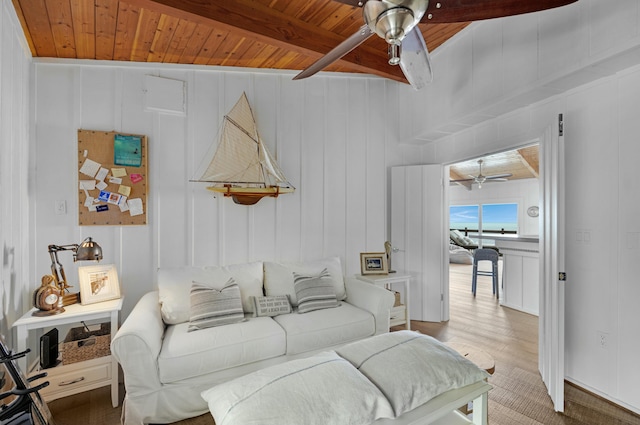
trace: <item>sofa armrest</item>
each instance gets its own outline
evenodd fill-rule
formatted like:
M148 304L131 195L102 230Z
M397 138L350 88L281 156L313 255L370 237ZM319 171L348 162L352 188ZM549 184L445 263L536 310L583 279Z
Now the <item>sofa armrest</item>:
M161 387L158 368L158 357L161 349L165 328L161 317L158 296L158 291L153 291L146 294L141 298L115 335L111 343L111 352L120 364L124 372L126 392L131 395L153 391Z
M375 317L375 334L385 333L389 331L390 323L390 311L394 304L395 300L395 296L389 291L385 289L366 282L361 281L355 278L347 277L344 278L346 289L347 297L346 301L350 304L370 312Z

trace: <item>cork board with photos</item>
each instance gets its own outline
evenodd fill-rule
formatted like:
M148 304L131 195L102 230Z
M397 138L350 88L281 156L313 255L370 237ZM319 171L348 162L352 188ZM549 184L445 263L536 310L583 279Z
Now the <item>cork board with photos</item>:
M79 225L147 225L147 215L148 171L147 166L147 136L117 132L109 132L79 129L78 134L78 199Z

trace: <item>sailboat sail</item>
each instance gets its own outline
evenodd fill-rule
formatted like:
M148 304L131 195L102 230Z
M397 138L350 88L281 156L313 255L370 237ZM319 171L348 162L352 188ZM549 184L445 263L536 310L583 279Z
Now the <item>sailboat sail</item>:
M212 160L198 181L214 183L208 189L232 197L234 202L247 205L255 204L263 197L268 196L277 197L280 193L292 193L295 189L287 180L279 166L263 142L258 132L252 110L244 92L239 100L229 113L224 117L217 149Z

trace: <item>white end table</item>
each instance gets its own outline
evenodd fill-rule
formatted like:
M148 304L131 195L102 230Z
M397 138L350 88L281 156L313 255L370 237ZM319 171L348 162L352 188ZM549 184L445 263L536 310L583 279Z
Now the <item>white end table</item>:
M410 275L397 272L385 275L377 275L373 274L369 275L356 275L357 279L379 286L390 289L393 284L404 284L404 305L397 306L392 308L390 325L395 326L405 324L407 330L410 330L410 322L409 305L408 301L410 300L410 283L411 275Z
M119 402L118 395L118 364L113 355L46 369L47 377L34 381L33 385L46 381L51 384L38 392L48 401L105 386L111 385L112 406L117 407ZM118 315L122 307L124 298L113 300L87 305L75 304L64 306L65 312L56 315L41 317L33 316L33 312L38 311L35 307L31 309L12 325L16 330L17 353L26 350L29 330L38 330L40 335L43 329L63 325L99 319L110 319L111 340L118 330ZM18 360L19 366L25 375L35 375L43 371L36 370L29 374L26 356Z

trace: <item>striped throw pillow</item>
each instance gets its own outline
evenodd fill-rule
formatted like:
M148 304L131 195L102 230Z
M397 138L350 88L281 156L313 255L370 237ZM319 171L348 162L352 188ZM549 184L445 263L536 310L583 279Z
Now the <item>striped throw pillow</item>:
M188 332L207 328L240 322L245 320L241 301L240 288L233 278L230 278L222 289L218 290L206 284L193 281L190 293L190 320L188 328Z
M316 310L336 307L340 305L337 299L336 293L332 281L331 276L326 268L317 276L311 276L303 275L293 272L294 280L294 287L298 304L298 313L305 313Z

